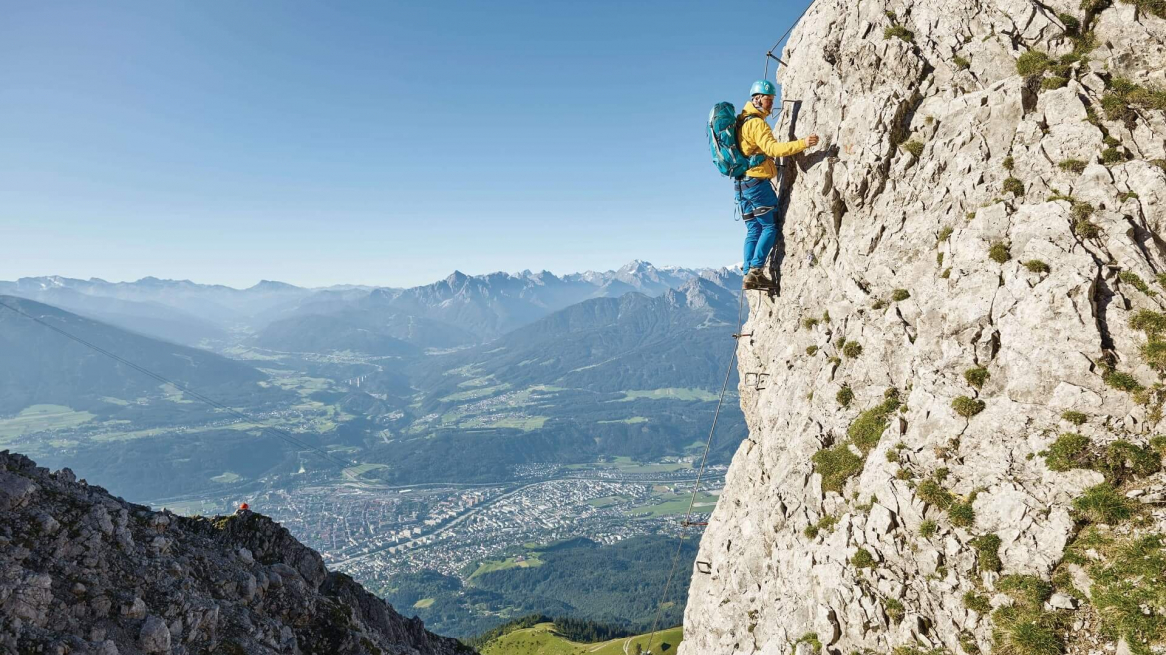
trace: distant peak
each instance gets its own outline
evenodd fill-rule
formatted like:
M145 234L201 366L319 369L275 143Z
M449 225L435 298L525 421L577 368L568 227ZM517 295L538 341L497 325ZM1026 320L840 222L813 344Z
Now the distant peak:
M299 289L294 285L278 281L262 280L248 290L288 290Z

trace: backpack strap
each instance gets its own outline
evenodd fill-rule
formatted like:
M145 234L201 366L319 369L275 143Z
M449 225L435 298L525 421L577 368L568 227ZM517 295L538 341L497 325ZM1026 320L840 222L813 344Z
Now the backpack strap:
M760 116L743 112L737 118L735 124L735 133L737 141L737 148L741 150L741 127L747 122L752 119L759 119L762 117Z

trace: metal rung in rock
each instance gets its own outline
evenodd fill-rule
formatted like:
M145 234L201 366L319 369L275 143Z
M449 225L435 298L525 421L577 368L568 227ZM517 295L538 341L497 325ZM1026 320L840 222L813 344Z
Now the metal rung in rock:
M745 378L745 385L753 387L756 390L760 390L765 389L764 384L769 375L768 373L747 372Z
M711 562L697 560L696 563L696 568L699 573L707 574L711 574L712 567L711 566Z

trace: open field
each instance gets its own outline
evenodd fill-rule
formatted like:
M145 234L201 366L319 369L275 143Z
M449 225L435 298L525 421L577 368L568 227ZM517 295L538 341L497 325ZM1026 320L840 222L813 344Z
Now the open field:
M88 412L75 411L68 407L59 405L34 405L24 409L14 417L4 419L0 419L0 443L29 434L45 431L67 429L76 427L93 419L94 415Z
M623 391L625 397L619 401L629 401L639 399L662 400L701 401L718 401L718 395L702 389L692 388L663 388L661 389L641 390Z
M650 419L640 416L635 416L624 419L614 420L607 420L599 421L600 424L614 424L618 423L625 424L636 424L647 423Z
M637 513L646 512L649 516L656 517L667 515L681 515L685 513L691 500L691 494L686 493L682 494L667 494L652 503L631 508L628 512ZM694 513L709 513L716 504L717 496L704 492L699 493L693 506Z
M482 562L479 566L469 577L466 582L471 581L475 578L486 573L514 568L525 568L538 567L543 565L543 561L539 558L539 553L535 552L528 555L523 561L519 561L514 557L510 557L504 560L489 560Z
M485 655L631 655L637 652L635 646L640 645L642 651L647 652L650 635L642 635L591 644L571 642L559 636L554 632L552 623L543 623L527 629L517 630L495 640L480 650ZM674 655L682 639L682 627L676 627L657 632L651 642L653 655Z

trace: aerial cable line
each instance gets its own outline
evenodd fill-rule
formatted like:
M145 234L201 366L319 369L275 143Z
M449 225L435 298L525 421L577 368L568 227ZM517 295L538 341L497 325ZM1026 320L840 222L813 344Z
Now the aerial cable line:
M706 465L717 423L723 404L729 382L737 360L737 347L736 340L742 336L740 333L743 322L742 312L744 303L745 290L741 290L739 298L737 333L734 334L734 345L731 358L728 365L717 405L699 469L694 484L691 499L683 521L681 525L682 529L671 564L670 570L660 599L657 605L657 610L653 622L646 652L650 655L652 646L665 601L672 582L683 546L687 538L687 527L705 524L691 522L692 511L699 491L699 487Z
M265 425L258 420L240 411L216 401L190 388L143 367L103 348L15 307L0 301L0 306L31 320L69 339L89 348L164 384L168 384L198 400L214 408L228 413L258 426L261 430L265 430L293 445L312 451L330 463L339 466L343 475L351 478L354 482L361 483L356 477L349 474L347 469L357 462L346 462L331 455L328 451L300 440L285 430Z
M707 461L717 422L723 403L728 383L737 360L737 340L742 336L741 331L743 324L742 312L745 290L742 290L739 302L737 333L734 334L734 348L725 376L702 459L694 485L692 494L685 518L681 525L682 529L672 561L669 574L659 601L652 626L646 653L651 655L651 650L665 601L673 579L680 554L687 536L687 528L692 526L707 525L706 523L692 523L691 516L699 490L699 486ZM767 52L765 58L765 71L762 79L768 78L769 61L773 59L784 65L788 65L773 53L788 36L817 1L812 0L806 8Z
M766 79L768 75L768 68L770 59L775 60L784 65L788 65L773 53L780 45L792 32L792 31L813 6L817 0L812 0L809 4L787 30L766 53L765 60L765 70L762 79Z

